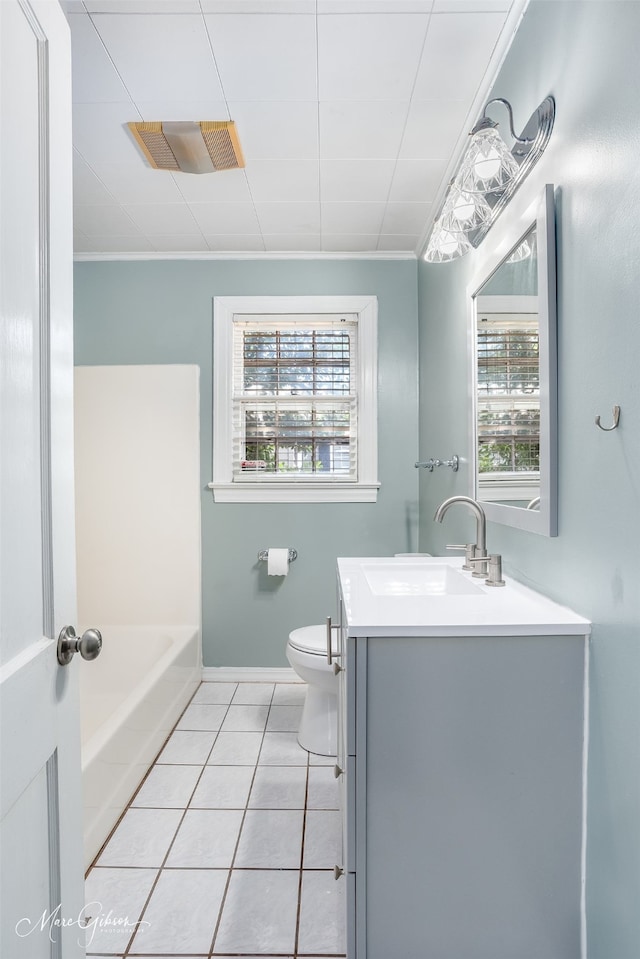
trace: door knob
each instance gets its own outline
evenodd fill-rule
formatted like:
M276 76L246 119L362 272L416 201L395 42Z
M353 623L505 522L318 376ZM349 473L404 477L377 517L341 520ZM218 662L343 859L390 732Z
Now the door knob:
M83 659L90 661L96 659L102 649L102 636L98 629L92 628L86 630L81 637L77 637L73 626L66 626L58 636L57 655L59 665L68 665L76 652L79 652Z

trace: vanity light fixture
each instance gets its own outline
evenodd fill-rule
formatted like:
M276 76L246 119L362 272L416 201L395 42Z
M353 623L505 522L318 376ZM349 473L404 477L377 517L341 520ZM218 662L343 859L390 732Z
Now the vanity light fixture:
M470 132L470 140L456 175L450 184L439 215L434 224L424 257L429 262L445 262L459 257L478 246L490 228L542 154L550 138L555 116L555 100L550 96L543 100L531 117L520 135L514 131L512 107L506 99L498 97L488 101L479 120ZM510 135L515 144L510 150L498 131L498 123L486 115L487 108L494 103L502 103L508 111Z

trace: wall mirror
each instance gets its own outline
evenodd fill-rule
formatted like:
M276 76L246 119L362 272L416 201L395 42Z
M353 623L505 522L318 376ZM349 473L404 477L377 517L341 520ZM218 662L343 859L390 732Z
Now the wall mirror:
M470 336L471 396L471 496L482 503L488 519L548 536L557 536L556 284L554 187L547 184L542 195L533 202L517 195L491 230L478 252L478 263L469 292L471 308Z

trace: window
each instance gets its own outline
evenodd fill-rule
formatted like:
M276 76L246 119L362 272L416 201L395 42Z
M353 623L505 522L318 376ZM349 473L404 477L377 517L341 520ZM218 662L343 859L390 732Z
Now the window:
M501 489L504 497L521 498L528 496L529 487L539 483L540 457L540 403L538 318L536 313L500 313L480 312L478 316L477 347L477 401L478 465L482 489Z
M211 485L216 501L272 502L375 501L377 493L376 380L376 323L377 303L375 297L252 297L214 299L214 471Z

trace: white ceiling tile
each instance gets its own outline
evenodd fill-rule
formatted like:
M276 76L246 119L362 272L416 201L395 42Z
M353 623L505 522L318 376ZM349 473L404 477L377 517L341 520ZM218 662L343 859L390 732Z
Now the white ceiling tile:
M464 100L470 104L485 72L505 19L505 13L432 14L413 96L417 99L433 99Z
M430 13L433 5L433 0L318 0L318 14L333 14L356 13L362 14L371 13L375 14L382 13Z
M341 101L320 102L320 158L395 158L399 150L409 105L409 101Z
M81 14L86 14L86 9L82 0L59 0L61 8L65 14L65 16L78 13Z
M318 106L316 101L231 101L228 108L235 123L245 159L286 157L311 159L318 156Z
M418 244L420 237L419 235L399 235L381 234L379 238L377 249L381 251L401 251L414 252Z
M321 239L319 234L266 234L263 237L266 251L282 252L284 251L291 252L315 252L321 250Z
M433 201L447 169L447 160L411 159L402 159L397 162L389 196L389 201Z
M120 204L133 203L157 203L161 202L172 203L180 202L182 198L170 171L156 170L147 165L128 163L97 163L92 166L95 173Z
M210 249L203 235L199 234L157 235L151 236L151 241L155 250L161 252L204 252Z
M118 205L102 205L76 204L74 211L74 221L79 229L88 236L132 236L139 235L141 231Z
M260 230L253 203L248 202L192 202L189 206L202 232L207 235L222 234L259 234Z
M434 0L433 13L440 13L483 12L493 12L508 11L514 0Z
M77 248L75 252L98 253L120 253L153 252L153 247L149 240L144 236L112 235L103 236L97 235L89 238L84 249Z
M284 14L306 13L315 14L316 0L201 0L202 9L204 13L261 14L267 13L271 14L286 13Z
M68 16L74 54L72 61L72 80L73 102L114 102L128 99L128 94L106 51L104 46L89 16L85 13L81 15L72 15Z
M320 100L341 100L410 99L429 18L425 15L407 15L385 14L374 16L348 15L318 17L318 66Z
M209 98L216 101L224 99L210 48L206 30L201 16L168 14L160 16L134 14L130 15L96 15L93 19L133 100L181 102L193 97L194 91L206 90Z
M273 201L278 200L301 201L319 201L319 167L318 160L257 159L247 162L246 173L253 201Z
M198 175L179 172L173 174L177 188L182 196L189 202L243 201L250 202L251 198L244 169L233 169Z
M169 121L225 121L229 119L227 104L224 100L196 100L192 99L181 102L174 102L166 100L136 101L136 106L144 122Z
M449 158L464 127L470 105L465 101L442 100L412 100L399 155L404 158Z
M281 233L292 234L308 233L315 234L320 234L320 202L257 202L255 205L262 233L267 234Z
M390 159L339 159L337 160L320 160L320 169L321 199L325 201L354 200L386 201L396 161Z
M238 252L242 251L251 252L261 252L265 249L261 234L230 234L228 235L220 234L218 235L207 235L206 240L211 251L230 252Z
M95 238L91 237L87 237L83 234L74 232L73 245L73 253L91 253L95 252Z
M160 252L325 250L371 252L375 249L412 252L420 242L451 153L467 123L468 112L511 3L505 0L200 0L87 0L88 16L79 0L63 0L71 20L76 100L74 111L76 249L88 252ZM199 176L150 170L125 125L129 120L221 120L234 119L247 164L244 169ZM322 100L318 103L317 72Z
M104 204L113 204L117 200L109 192L94 172L85 162L78 153L74 151L73 162L73 195L74 203L87 205Z
M141 14L169 14L173 13L182 14L199 14L200 12L198 0L85 0L85 6L90 13Z
M315 17L311 15L228 15L208 14L205 18L225 95L228 100L313 100L317 98Z
M161 235L174 234L193 234L199 231L193 216L185 203L145 203L143 204L129 204L124 207L125 211L139 228L141 232L151 237L155 234Z
M322 239L322 250L328 252L373 252L377 250L378 234L332 234L323 232Z
M321 206L322 234L341 233L379 234L385 209L385 202L359 202L323 202Z
M133 162L140 163L140 152L126 125L130 121L135 121L139 119L133 106L129 101L119 103L75 104L73 111L73 140L75 148L90 165L99 162Z
M431 210L431 203L388 202L386 208L381 231L382 234L421 234Z

